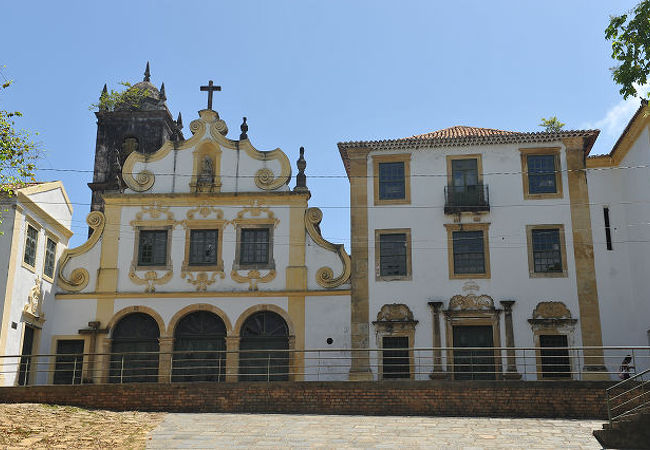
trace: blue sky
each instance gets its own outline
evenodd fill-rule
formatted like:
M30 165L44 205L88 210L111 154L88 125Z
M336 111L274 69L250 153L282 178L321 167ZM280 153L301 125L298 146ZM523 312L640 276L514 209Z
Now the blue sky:
M62 179L75 206L73 246L84 242L89 201L96 134L95 117L88 107L97 100L104 82L115 89L120 81L140 82L146 61L150 60L153 84L165 83L169 107L174 117L181 110L186 126L207 103L198 87L212 78L224 91L215 94L214 107L230 127L230 137L237 138L242 115L248 117L250 141L260 150L283 149L295 165L300 145L306 147L307 175L323 177L307 179L312 195L311 205L324 208L323 232L330 241L349 243L349 187L336 145L339 141L398 138L455 125L464 125L523 131L536 131L541 117L556 115L571 128L600 127L603 131L592 152L607 153L638 105L636 98L623 102L611 78L610 44L603 37L609 16L631 9L637 1L576 0L564 1L363 1L131 1L101 2L14 1L2 6L2 27L5 43L0 59L3 76L16 82L0 99L0 107L25 113L18 125L40 133L37 138L45 152L40 164L43 169L71 169L83 172L40 171L40 180Z

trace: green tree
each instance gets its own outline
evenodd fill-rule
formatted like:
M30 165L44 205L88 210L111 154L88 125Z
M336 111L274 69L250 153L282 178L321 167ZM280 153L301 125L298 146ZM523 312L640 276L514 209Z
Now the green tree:
M541 118L541 123L537 126L544 127L546 132L556 132L561 130L565 125L565 123L560 122L556 116L552 116L547 119L545 118Z
M36 167L35 163L38 156L38 150L37 146L30 138L29 132L16 128L15 119L22 116L22 112L0 109L0 194L6 193L10 195L13 188L21 186L26 182L32 182L36 179L34 172ZM0 88L0 94L10 86L12 82L7 80Z
M139 109L142 105L142 101L151 95L147 89L132 86L129 82L120 82L119 84L125 88L121 90L107 90L106 85L100 96L99 102L91 104L89 108L90 110L98 109L101 111L114 111L123 107L129 109Z
M606 39L611 41L612 49L612 58L620 64L612 68L613 80L622 87L619 91L625 99L638 94L635 85L642 86L647 83L650 70L650 0L643 0L635 6L633 10L619 16L612 16L605 32Z

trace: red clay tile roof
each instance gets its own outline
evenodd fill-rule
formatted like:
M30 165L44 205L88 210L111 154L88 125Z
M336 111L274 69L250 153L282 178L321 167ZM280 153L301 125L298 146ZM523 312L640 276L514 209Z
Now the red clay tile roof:
M521 134L516 132L488 128L484 128L464 126L454 126L451 127L431 132L412 136L404 139L411 139L415 138L424 139L448 139L472 137L486 136L502 136L506 135Z
M341 142L337 144L348 176L350 167L349 153L361 149L369 149L375 151L392 151L405 149L416 150L430 149L440 147L449 147L522 143L539 143L556 142L569 137L582 137L587 138L585 143L586 147L585 151L587 156L600 132L599 130L570 130L554 132L519 132L494 129L463 126L455 126L448 128L405 138L369 141L357 141Z

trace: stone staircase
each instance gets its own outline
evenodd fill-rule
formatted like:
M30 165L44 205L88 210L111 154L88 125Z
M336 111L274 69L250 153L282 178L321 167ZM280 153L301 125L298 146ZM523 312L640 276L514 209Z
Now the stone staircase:
M627 449L650 449L650 407L647 407L642 410L615 420L611 423L605 423L602 430L593 430L593 435L604 448Z

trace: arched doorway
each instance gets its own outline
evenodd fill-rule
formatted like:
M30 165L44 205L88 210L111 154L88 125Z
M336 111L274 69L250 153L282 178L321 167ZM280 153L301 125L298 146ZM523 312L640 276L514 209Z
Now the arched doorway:
M215 314L207 311L196 311L186 315L178 322L174 331L174 352L172 366L172 381L178 382L183 381L224 381L225 376L226 346L226 326L223 320Z
M113 330L112 336L109 381L115 383L140 382L157 382L159 359L159 342L160 332L157 322L149 315L142 313L132 313L119 320Z
M239 373L239 381L285 381L289 379L289 353L285 350L289 350L289 330L286 322L279 314L269 311L260 311L248 317L241 327L240 338Z

